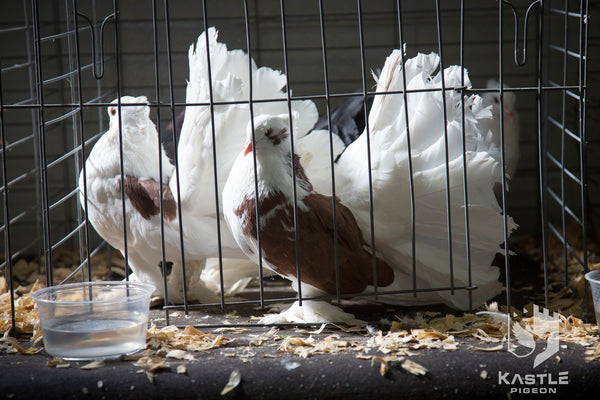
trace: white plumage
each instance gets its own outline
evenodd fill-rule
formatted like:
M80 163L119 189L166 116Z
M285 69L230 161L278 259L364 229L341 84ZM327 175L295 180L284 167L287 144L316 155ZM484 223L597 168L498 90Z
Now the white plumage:
M213 272L204 275L205 281L200 279L207 257L218 257L220 243L223 257L239 260L224 260L226 291L234 292L233 288L242 288L251 276L258 276L256 266L250 277L251 263L240 250L223 220L221 204L218 216L215 198L215 178L213 158L213 133L216 150L217 186L219 197L235 157L242 148L245 128L250 120L249 104L215 105L212 113L209 105L187 106L178 147L179 197L175 169L162 149L163 189L159 190L158 134L150 118L146 97L124 97L121 102L141 104L133 107L125 105L121 107L124 175L133 178L126 180L135 198L126 198L127 239L129 263L134 272L134 279L154 284L160 294L164 296L163 281L158 265L162 258L158 197L152 198L153 194L168 192L171 217L165 221L165 244L167 260L173 262L173 270L169 279L169 300L179 303L183 301L179 223L183 221L188 299L206 302L216 300L214 292L206 287L217 288L221 277ZM208 103L212 99L215 103L248 101L249 97L250 78L248 72L249 62L252 67L253 99L287 99L285 75L266 67L260 68L241 50L228 51L224 44L217 42L217 31L211 27L208 32L200 35L196 45L190 46L189 55L190 74L186 96L187 103ZM91 223L101 236L117 249L124 251L123 225L120 180L118 107L108 107L112 126L97 142L86 162L89 207L88 212ZM299 138L311 129L318 117L315 105L310 101L293 101L292 106L294 129ZM287 103L283 101L255 103L253 109L255 114L288 112ZM142 205L152 208L151 216L146 210L140 214L140 193L148 201ZM221 220L221 242L218 241L217 224ZM311 147L304 145L306 156L312 158ZM182 218L177 213L177 201L180 197ZM318 141L319 134L310 134L310 141ZM211 63L211 82L208 73L208 56ZM80 177L80 188L84 188L83 171ZM206 44L208 34L208 53Z
M465 123L464 130L466 153L471 269L471 283L479 288L472 293L475 307L500 292L499 268L490 266L504 239L503 217L492 188L501 178L500 156L491 131L482 131L480 125L492 116L480 97L475 95L462 97L459 91L446 90L447 160L446 155L443 100L441 89L441 73L435 73L439 66L439 55L432 53L418 55L405 62L406 90L439 89L434 91L408 93L406 106L402 94L376 96L369 117L375 237L375 247L395 268L399 277L387 290L406 290L412 288L412 274L411 210L406 119L404 107L408 107L409 124L415 203L416 281L418 289L451 287L449 260L447 211L449 207L451 218L453 274L455 287L469 285L466 252L465 211L463 172L463 147L462 106L464 101ZM349 146L339 160L337 170L338 196L354 213L366 236L370 234L368 166L365 160L367 154L366 133ZM420 293L414 298L412 294L381 296L380 300L403 304L443 303L459 309L469 308L466 292L437 291ZM402 54L396 49L387 59L377 83L377 92L403 91ZM446 87L461 87L461 66L450 66L443 71ZM448 162L450 201L447 205L446 162ZM508 233L517 227L509 216ZM469 74L464 69L464 84L470 86Z
M504 149L505 173L508 179L514 178L520 155L520 142L519 115L516 109L516 97L514 93L509 91L503 91L503 111L502 115L504 134ZM485 106L491 106L492 118L481 121L479 125L482 132L492 131L495 145L500 149L501 143L501 129L500 125L501 117L500 96L498 92L487 92L482 95ZM490 79L487 83L487 88L499 89L499 82ZM504 89L509 89L506 85Z
M164 238L166 260L174 262L174 271L180 271L179 231L176 206L168 186L175 169L159 145L158 134L149 114L150 110L145 96L135 97L123 96L120 112L123 154L123 170L125 182L125 215L128 261L133 271L133 280L151 283L155 286L159 295L164 296L164 287L162 275L158 265L162 259L159 196L163 196L165 213ZM87 213L90 222L102 238L125 255L125 246L122 207L119 124L119 110L116 99L108 109L110 127L95 144L86 161L85 178L83 169L79 177L80 200ZM201 282L196 282L194 299L202 301L216 300L216 296L204 288ZM172 286L170 291L171 299L181 300L181 287ZM186 261L190 268L203 261L189 257ZM159 176L159 147L162 154L162 176ZM87 185L87 204L84 195L84 178Z
M402 93L376 95L370 112L367 130L354 142L348 146L336 165L336 193L342 203L351 210L365 238L370 238L369 169L367 162L367 134L370 138L375 250L393 269L393 281L380 284L379 291L411 291L415 279L417 289L438 289L476 285L472 300L475 307L500 292L499 269L490 265L504 238L503 216L492 189L501 178L500 155L491 130L481 131L481 123L493 117L490 108L485 106L481 97L475 95L462 97L459 91L446 90L446 121L445 125L440 73L435 73L439 66L439 57L433 53L428 55L420 54L406 62L404 68L408 91L406 105ZM244 220L239 221L240 199L249 194L247 179L233 174L245 168L233 168L224 194L227 219L245 252L256 257L257 249L253 240L241 239L239 233L244 231ZM467 291L461 290L452 295L449 289L429 292L380 295L378 301L407 305L441 303L460 309L469 307ZM301 308L296 304L281 314L268 318L267 322L320 322L324 320L354 322L354 318L332 310L330 304L323 308L321 302L304 302ZM396 49L387 59L381 74L377 79L377 93L404 91L402 54ZM463 169L465 163L468 182L471 283L467 266ZM443 70L445 87L461 87L461 69L456 65ZM413 255L412 244L410 180L414 187L415 251ZM453 272L451 277L449 261L447 210L450 211ZM303 281L303 294L321 294ZM274 178L274 174L285 176L285 172L273 172L274 165L270 168L260 167ZM412 178L409 170L408 131L410 135ZM509 235L516 226L508 216ZM326 188L314 185L317 192L326 193ZM463 158L463 103L465 153ZM464 84L471 86L465 69ZM304 199L305 193L300 189L298 199ZM408 107L408 130L404 107ZM413 277L413 256L417 274ZM363 279L372 279L372 274L365 274ZM306 211L301 201L298 209ZM311 171L307 171L308 178L312 181ZM238 157L248 163L247 157ZM364 292L372 290L371 284ZM368 239L363 247L371 244ZM447 190L450 200L447 204Z

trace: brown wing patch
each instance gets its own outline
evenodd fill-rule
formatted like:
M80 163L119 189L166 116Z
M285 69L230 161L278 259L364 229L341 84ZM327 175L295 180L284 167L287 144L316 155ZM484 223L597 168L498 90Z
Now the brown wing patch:
M312 194L304 198L304 202L311 210L307 212L298 209L297 227L299 236L300 266L300 280L330 294L336 294L335 251L334 245L332 197L316 194ZM362 292L369 285L373 285L372 255L365 249L365 241L353 215L349 209L336 200L339 278L341 294L354 294ZM280 207L273 208L273 199L259 202L259 208L261 215L261 244L264 259L274 266L279 274L297 276L295 239L292 204L286 199L281 201L282 194L278 194ZM248 214L243 229L246 235L256 238L256 224L254 200L246 198L239 210ZM377 286L384 287L390 285L394 278L393 269L378 257L376 261L377 277ZM262 205L272 213L267 220Z
M160 183L155 180L150 178L142 179L127 175L125 179L125 185L124 189L126 195L135 209L146 219L150 219L151 217L160 213L160 200L161 192ZM162 193L164 213L165 220L170 221L176 218L177 212L176 203L168 185L164 183L162 185Z

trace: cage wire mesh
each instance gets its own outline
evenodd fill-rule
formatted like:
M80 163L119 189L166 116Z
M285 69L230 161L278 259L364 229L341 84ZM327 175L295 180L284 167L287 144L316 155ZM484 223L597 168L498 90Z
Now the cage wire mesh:
M588 180L598 166L595 159L587 157L588 52L589 8L588 1L361 1L353 2L329 0L307 2L275 1L101 1L25 1L2 5L0 90L4 260L2 264L11 293L26 276L16 266L24 266L48 285L69 281L99 279L93 269L100 264L114 267L111 277L125 277L130 271L114 250L96 234L79 202L78 177L94 144L108 128L105 111L115 97L146 95L157 130L163 135L184 109L189 47L204 30L213 26L219 30L219 41L248 53L260 65L280 70L286 73L287 105L296 100L313 100L324 119L330 123L333 109L349 98L359 97L366 102L375 90L369 72L380 68L391 50L407 45L407 56L434 51L440 55L442 67L458 64L468 70L473 87L441 88L468 94L497 93L501 109L506 107L506 97L515 94L520 118L520 161L515 175L503 180L498 199L503 211L506 249L515 236L530 236L539 241L543 254L545 302L556 287L549 285L550 273L559 272L565 286L572 286L570 261L573 257L585 272L588 268L588 246L595 202L588 195ZM269 280L262 279L247 300L222 296L216 305L230 309L246 302L262 305L284 299L295 300L295 294L268 294ZM440 287L411 287L416 296L431 290L459 292L479 290L473 284L456 285L452 278L453 268L473 268L455 265L450 252L447 284ZM511 306L511 276L522 272L511 268L509 256L501 262L506 290L504 303ZM508 214L521 226L509 239ZM183 308L206 307L183 299ZM501 84L494 89L485 87L491 77ZM214 226L214 235L219 237L227 226ZM206 187L206 191L220 198L219 190ZM222 103L214 102L197 105L212 108ZM450 217L469 220L467 213ZM163 258L163 276L170 260ZM447 244L452 242L452 231L447 230ZM468 230L463 248L469 249ZM365 235L366 242L373 244L374 237ZM262 277L263 269L256 269L256 277ZM125 270L115 275L115 265ZM340 301L340 290L331 299ZM416 238L412 227L413 253ZM506 122L501 116L501 132ZM128 104L117 104L119 111Z

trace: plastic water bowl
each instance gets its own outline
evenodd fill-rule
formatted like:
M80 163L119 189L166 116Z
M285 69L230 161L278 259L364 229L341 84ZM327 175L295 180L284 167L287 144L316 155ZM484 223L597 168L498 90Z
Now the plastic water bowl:
M45 348L50 355L71 360L90 360L102 358L115 358L125 354L132 354L145 348L147 324L150 298L154 289L151 285L134 282L126 282L98 281L53 286L33 292L32 296L37 304Z
M586 273L585 277L589 284L591 289L594 306L596 318L597 323L600 324L600 270L594 270Z

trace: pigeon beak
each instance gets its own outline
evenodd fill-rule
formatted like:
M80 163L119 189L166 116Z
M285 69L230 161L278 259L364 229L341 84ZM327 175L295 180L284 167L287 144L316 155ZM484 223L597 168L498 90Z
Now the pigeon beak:
M243 153L244 155L245 156L252 151L252 143L250 142L245 148Z

